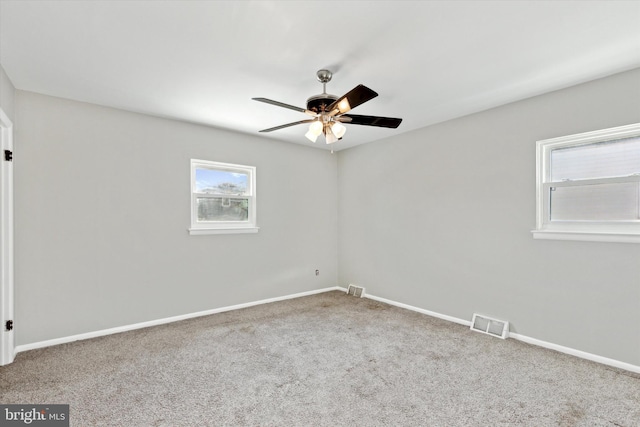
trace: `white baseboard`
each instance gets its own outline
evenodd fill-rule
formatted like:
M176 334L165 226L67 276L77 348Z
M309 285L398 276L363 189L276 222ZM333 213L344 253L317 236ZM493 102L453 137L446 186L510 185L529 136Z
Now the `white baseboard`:
M337 287L326 288L283 296L230 306L208 310L144 322L101 330L43 341L22 345L16 346L14 352L16 354L20 352L52 346L76 341L83 340L139 329L165 324L218 313L246 308L253 306L291 299L342 289Z
M508 337L534 345L550 349L584 359L633 372L640 373L640 366L633 365L628 363L589 353L579 350L544 341L524 335L510 332ZM470 327L472 321L469 321L438 313L386 299L366 294L364 297L417 312Z
M516 333L509 333L509 338L511 338L531 344L574 356L580 358L629 371L636 373L640 373L640 366L633 365L628 363L612 359L586 352L552 343L544 341Z
M25 351L82 340L164 324L188 319L270 303L338 290L346 293L348 289L338 286L321 289L230 306L203 311L145 322L65 337L17 346L14 351L15 354ZM640 366L635 365L548 342L516 333L509 333L509 337L524 342L606 365L636 373L640 373ZM471 321L458 318L372 295L366 293L363 297L430 316L470 327Z
M392 305L406 309L424 314L434 317L449 321L470 327L472 323L469 321L446 315L423 309L417 307L402 303L397 302L383 298L367 294L366 293L364 297L388 304Z

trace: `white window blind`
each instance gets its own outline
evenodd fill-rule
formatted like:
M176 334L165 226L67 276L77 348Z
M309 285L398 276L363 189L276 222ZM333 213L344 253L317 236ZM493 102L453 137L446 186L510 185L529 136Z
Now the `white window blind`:
M640 176L640 137L634 137L555 149L551 151L551 182L556 185L550 187L550 221L629 221L640 220L640 182L612 182L611 178L619 178Z
M597 184L573 186L552 187L550 193L551 221L631 221L640 219L640 183L635 182L625 183Z
M627 176L640 173L640 136L618 140L608 141L585 145L555 149L551 151L551 180L555 182L567 180L575 180Z

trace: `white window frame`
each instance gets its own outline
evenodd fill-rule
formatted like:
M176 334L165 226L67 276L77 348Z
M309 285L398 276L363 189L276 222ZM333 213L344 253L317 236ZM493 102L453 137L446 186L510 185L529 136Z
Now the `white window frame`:
M536 229L532 231L534 238L539 239L572 240L612 242L640 243L640 221L550 221L550 187L563 187L575 185L614 183L625 182L640 182L640 176L636 174L625 177L605 178L557 182L551 182L551 167L550 158L552 150L557 149L640 136L640 123L545 140L536 142Z
M225 163L195 159L191 159L190 163L191 205L191 225L188 232L192 235L217 234L257 233L259 229L256 220L257 216L256 195L256 167L243 165ZM222 197L219 195L214 195L202 193L196 193L196 169L211 169L248 174L249 188L247 194L238 198L248 199L248 217L247 221L199 221L197 215L197 198L202 197ZM231 199L235 196L222 196Z

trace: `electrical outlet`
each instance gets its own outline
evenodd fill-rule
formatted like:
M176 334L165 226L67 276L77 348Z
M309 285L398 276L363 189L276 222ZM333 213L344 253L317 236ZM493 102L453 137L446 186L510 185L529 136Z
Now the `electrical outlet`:
M319 271L317 268L315 271L315 275L318 276L319 276Z

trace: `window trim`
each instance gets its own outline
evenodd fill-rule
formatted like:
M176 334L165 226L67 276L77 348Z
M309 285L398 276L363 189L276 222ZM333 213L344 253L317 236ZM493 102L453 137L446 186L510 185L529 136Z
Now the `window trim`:
M190 235L225 234L257 233L259 229L256 221L257 215L256 192L256 167L252 166L234 164L196 159L190 159L190 211L191 225L188 230ZM199 168L204 168L242 173L247 174L249 178L249 192L241 197L224 197L230 199L236 198L249 199L248 206L248 216L247 221L232 221L206 222L198 221L197 216L197 198L202 195L195 192L196 175L195 171Z
M550 217L550 207L547 195L551 186L569 186L589 183L640 182L640 176L632 175L628 177L614 178L601 178L580 181L556 182L552 184L550 180L550 156L552 150L638 136L640 136L640 123L578 134L543 140L536 141L536 229L532 230L534 239L574 240L587 241L633 243L640 243L640 223L633 223L626 221L560 221L552 222L546 219Z

